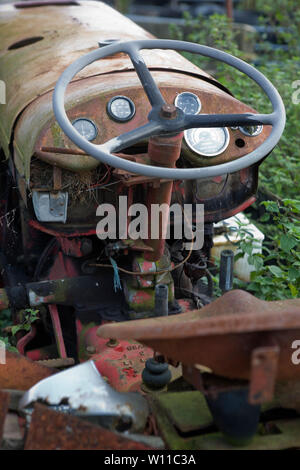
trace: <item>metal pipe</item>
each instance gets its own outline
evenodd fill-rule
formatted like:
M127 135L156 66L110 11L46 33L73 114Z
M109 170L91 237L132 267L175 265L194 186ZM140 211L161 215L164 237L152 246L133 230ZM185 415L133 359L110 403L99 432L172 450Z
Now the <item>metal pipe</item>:
M167 316L168 314L168 286L164 284L157 284L155 287L155 316Z
M226 0L226 11L227 17L232 20L233 20L233 1L231 0Z
M234 258L234 254L232 250L223 250L221 253L220 271L219 280L219 286L223 293L224 293L232 289L233 283L233 270Z
M160 214L160 219L158 223L158 238L151 238L153 218L151 216L151 209L153 205L165 207L169 210L173 186L173 182L171 179L170 181L162 183L158 181L152 183L152 187L148 184L148 195L147 200L148 214L148 239L143 241L154 250L151 252L145 252L145 258L149 261L156 261L160 259L164 252L167 229L169 221L169 211L167 210L164 214ZM157 136L149 138L148 155L152 164L170 168L174 168L176 163L180 156L183 133L181 133L174 136Z

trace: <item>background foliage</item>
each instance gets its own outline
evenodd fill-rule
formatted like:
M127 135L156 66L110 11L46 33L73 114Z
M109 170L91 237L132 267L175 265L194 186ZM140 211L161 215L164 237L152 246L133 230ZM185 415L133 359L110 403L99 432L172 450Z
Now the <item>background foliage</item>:
M193 18L186 12L185 17L185 24L183 28L171 25L172 37L218 48L255 65L277 88L285 104L287 116L286 128L280 141L272 153L260 166L260 191L264 194L268 194L270 201L261 201L255 205L260 216L254 222L262 230L266 237L262 254L253 254L253 241L245 227L240 227L242 238L239 248L241 252L237 257L246 253L250 256L249 260L256 268L251 277L251 283L247 284L236 280L235 287L243 288L263 299L272 300L299 297L300 287L300 210L299 187L300 161L299 155L300 119L300 105L293 102L292 97L296 90L292 84L300 79L300 6L297 0L288 0L284 2L277 0L258 0L255 5L261 13L260 23L265 26L274 28L272 44L268 41L267 35L257 35L255 39L257 53L251 54L240 50L237 31L226 16L214 15L209 18L200 17ZM204 70L214 68L214 76L233 93L235 97L248 104L260 112L270 112L271 108L268 99L254 83L239 72L221 63L212 64L210 60L189 54L185 55Z

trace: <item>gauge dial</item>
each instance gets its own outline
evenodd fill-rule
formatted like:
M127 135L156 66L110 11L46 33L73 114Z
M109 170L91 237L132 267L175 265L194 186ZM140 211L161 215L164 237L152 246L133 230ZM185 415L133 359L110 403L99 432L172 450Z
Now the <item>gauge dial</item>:
M92 121L89 119L83 118L79 118L75 120L74 120L72 124L79 134L89 141L93 141L97 136L98 133L96 124Z
M175 100L174 104L188 115L195 115L199 113L201 109L201 102L197 95L194 94L190 92L183 92L176 96Z
M263 126L261 125L256 125L252 126L240 126L239 129L244 135L252 137L259 135L262 131L263 130Z
M227 128L221 128L194 128L184 131L185 140L189 148L200 155L208 157L212 157L221 154L227 147L229 143L229 133Z
M107 111L110 116L115 120L121 122L125 122L131 120L135 113L135 106L132 100L125 96L114 96L109 102L107 106Z

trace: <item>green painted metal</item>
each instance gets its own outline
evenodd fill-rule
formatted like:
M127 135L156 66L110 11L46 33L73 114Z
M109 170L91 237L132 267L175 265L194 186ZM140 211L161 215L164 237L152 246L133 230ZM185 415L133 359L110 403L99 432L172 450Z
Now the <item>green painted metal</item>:
M208 407L204 396L201 392L193 391L186 392L170 393L160 395L158 398L159 405L163 407L171 422L175 426L182 432L185 433L196 431L207 428L213 424L213 419Z
M154 413L160 433L165 442L168 449L177 450L271 450L300 449L300 416L293 419L271 420L266 423L260 423L257 433L254 437L251 442L243 446L234 445L228 442L225 437L212 426L212 417L206 404L205 399L202 393L197 391L189 391L187 392L153 394L150 399L152 411ZM263 408L270 410L270 405Z

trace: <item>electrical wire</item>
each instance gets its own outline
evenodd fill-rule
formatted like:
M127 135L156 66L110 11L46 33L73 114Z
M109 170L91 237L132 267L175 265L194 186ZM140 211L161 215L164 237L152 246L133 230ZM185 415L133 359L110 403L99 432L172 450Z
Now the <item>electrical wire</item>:
M194 242L194 237L193 235L191 242L191 246L188 255L179 263L171 268L163 270L152 272L154 271L140 272L136 272L127 270L118 266L118 270L126 274L138 276L154 275L158 275L166 273L169 273L177 269L185 263L187 262L191 255L193 250ZM89 265L95 267L112 268L113 270L113 266L110 264L102 264L95 263ZM181 205L182 204L180 204L183 215L186 221L190 226L191 230L192 235L193 233L192 228L184 213L184 211Z

